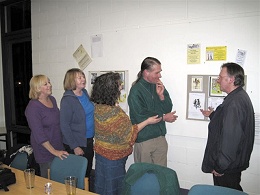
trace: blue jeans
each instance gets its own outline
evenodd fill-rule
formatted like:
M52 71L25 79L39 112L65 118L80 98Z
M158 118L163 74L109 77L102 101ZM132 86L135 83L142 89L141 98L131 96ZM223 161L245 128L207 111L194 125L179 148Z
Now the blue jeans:
M97 193L103 195L121 195L123 184L123 180L125 176L126 172L125 167L126 161L128 157L125 157L121 159L117 160L110 160L96 153L95 177L95 193Z

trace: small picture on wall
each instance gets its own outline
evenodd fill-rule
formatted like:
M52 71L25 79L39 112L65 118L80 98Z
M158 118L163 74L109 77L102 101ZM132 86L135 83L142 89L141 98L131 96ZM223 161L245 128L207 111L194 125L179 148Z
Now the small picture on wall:
M193 76L191 80L191 91L198 91L202 92L203 90L203 77L201 76Z
M215 96L226 96L226 93L222 91L221 92L220 86L221 85L217 82L218 78L217 76L212 76L211 75L210 80L209 95L214 97Z
M121 86L123 91L125 88L125 71L117 71L116 70L117 74L118 72L121 78L122 83Z
M118 98L119 106L126 112L128 112L127 95L128 97L128 85L129 87L128 80L128 70L119 70L115 71L113 70L110 70L106 71L89 71L87 79L89 80L87 81L88 87L88 91L90 95L92 93L92 89L94 82L95 84L95 79L99 76L106 73L113 72L119 73L120 77L122 81L121 92L119 99Z
M91 75L91 84L94 84L95 80L98 75L97 72L92 72Z

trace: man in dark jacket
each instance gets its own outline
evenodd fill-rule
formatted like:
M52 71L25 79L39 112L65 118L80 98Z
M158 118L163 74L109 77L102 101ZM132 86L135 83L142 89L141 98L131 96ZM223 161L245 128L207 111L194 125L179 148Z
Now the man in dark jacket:
M210 122L208 126L208 138L201 170L206 173L212 173L213 175L214 185L227 187L243 191L240 185L241 177L241 172L249 167L249 162L254 143L255 131L255 125L254 110L250 99L246 91L242 88L244 85L244 71L242 67L235 63L226 63L221 66L221 70L217 81L220 85L220 89L228 94L225 98L222 104L217 107L216 111L211 110L201 110L204 116L210 117Z

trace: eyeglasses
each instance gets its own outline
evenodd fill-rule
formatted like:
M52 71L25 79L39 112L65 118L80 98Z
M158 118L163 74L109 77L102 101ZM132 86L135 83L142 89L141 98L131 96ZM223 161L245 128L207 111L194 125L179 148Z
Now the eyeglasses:
M228 76L223 76L219 75L217 78L217 80L219 80L225 77L230 77Z

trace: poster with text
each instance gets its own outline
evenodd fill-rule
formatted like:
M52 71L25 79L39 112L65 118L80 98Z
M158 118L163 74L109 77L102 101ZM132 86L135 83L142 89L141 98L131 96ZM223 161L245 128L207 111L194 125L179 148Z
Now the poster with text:
M188 44L187 47L187 64L200 64L200 44Z
M206 61L224 61L226 60L227 50L227 46L217 46L215 47L206 47Z

